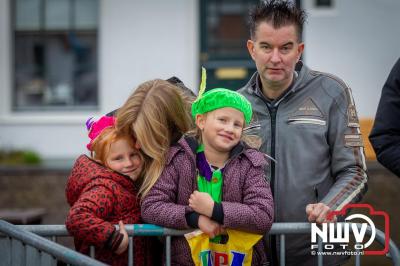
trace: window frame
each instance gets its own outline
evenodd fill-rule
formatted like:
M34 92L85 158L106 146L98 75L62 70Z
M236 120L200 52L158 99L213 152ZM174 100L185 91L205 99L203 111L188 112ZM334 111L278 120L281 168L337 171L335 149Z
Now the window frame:
M316 0L303 0L302 3L302 7L309 12L310 17L311 16L322 17L334 17L338 15L337 5L335 0L330 0L331 2L330 6L318 6L316 2Z
M64 29L46 29L45 21L46 21L46 0L39 0L39 29L32 29L22 30L17 28L17 1L11 0L9 2L9 34L10 54L9 63L10 91L7 96L10 104L9 109L12 113L31 113L46 114L54 112L58 114L67 113L87 112L94 113L100 111L101 98L100 81L99 72L100 74L100 39L99 35L100 15L101 2L97 0L97 26L93 29L77 29L76 24L77 24L74 6L78 0L68 0L70 12L68 19L68 26ZM26 107L22 106L18 101L17 75L16 52L16 46L18 31L22 33L28 33L37 34L38 38L43 38L44 47L48 46L49 36L55 33L62 34L70 33L75 34L85 34L87 33L95 35L95 49L96 63L94 72L96 77L95 83L95 104L90 104L54 105L43 103ZM73 99L76 100L75 92L77 87L74 85L71 87ZM73 84L77 83L75 74L73 80ZM45 80L48 78L44 75Z

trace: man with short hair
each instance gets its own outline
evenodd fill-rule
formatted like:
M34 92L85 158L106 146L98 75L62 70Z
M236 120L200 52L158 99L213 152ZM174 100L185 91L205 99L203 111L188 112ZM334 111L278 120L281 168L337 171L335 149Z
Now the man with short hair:
M342 80L333 75L311 70L299 60L304 49L304 44L301 39L305 12L288 1L271 0L262 2L251 11L249 23L251 39L247 41L247 48L257 67L257 71L239 92L248 98L253 105L254 117L261 125L262 144L260 150L274 157L278 163L272 163L268 175L273 193L275 205L275 222L314 222L318 223L329 222L326 217L329 212L339 210L348 203L359 201L367 189L367 179L364 152L357 114L350 89ZM287 235L286 240L286 265L317 265L317 256L311 254L311 235ZM280 242L275 237L271 237L271 250L266 251L272 254L272 264L276 265ZM345 262L347 256L324 256L324 265L337 265Z

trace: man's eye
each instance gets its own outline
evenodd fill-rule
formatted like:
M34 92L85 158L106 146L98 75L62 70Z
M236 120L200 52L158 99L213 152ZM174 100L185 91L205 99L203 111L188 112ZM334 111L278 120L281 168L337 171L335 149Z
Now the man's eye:
M291 47L285 46L281 48L281 52L284 53L288 53L291 49Z
M270 46L264 45L263 46L262 44L261 49L265 51L270 51L271 50Z

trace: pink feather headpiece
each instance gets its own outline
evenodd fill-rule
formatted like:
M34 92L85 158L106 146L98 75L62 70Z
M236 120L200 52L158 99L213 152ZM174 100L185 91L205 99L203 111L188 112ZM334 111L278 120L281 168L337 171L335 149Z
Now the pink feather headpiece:
M102 116L101 118L96 121L93 121L93 117L89 118L86 122L86 126L88 131L89 131L88 135L90 139L90 142L86 146L88 150L92 151L92 146L91 148L92 143L95 139L105 128L112 127L114 126L116 121L115 117L111 116Z

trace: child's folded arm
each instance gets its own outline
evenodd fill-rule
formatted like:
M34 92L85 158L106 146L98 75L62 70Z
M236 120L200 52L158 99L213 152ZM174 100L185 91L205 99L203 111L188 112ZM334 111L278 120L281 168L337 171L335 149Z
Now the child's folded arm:
M190 228L186 220L186 214L193 211L188 205L182 205L175 203L177 195L179 183L179 174L172 165L167 165L156 182L144 198L142 199L141 210L143 220L147 223L155 224L161 226L178 229L186 229Z
M220 203L214 202L214 207L212 212L212 216L210 218L215 221L219 223L219 224L223 224L224 220L224 216L223 207L222 203Z
M199 228L199 226L198 226L200 214L196 212L193 211L193 212L186 213L185 217L188 225L193 228Z
M269 184L265 178L265 173L263 167L254 167L249 171L244 183L243 190L243 198L241 203L223 201L222 204L224 216L224 221L223 225L228 228L240 229L263 234L269 231L272 226L274 211L272 195Z
M141 212L143 220L147 223L155 224L161 226L170 228L181 229L186 229L190 227L186 220L185 214L189 212L186 210L190 208L187 206L181 205L167 201L167 197L154 187L152 189L142 202Z

